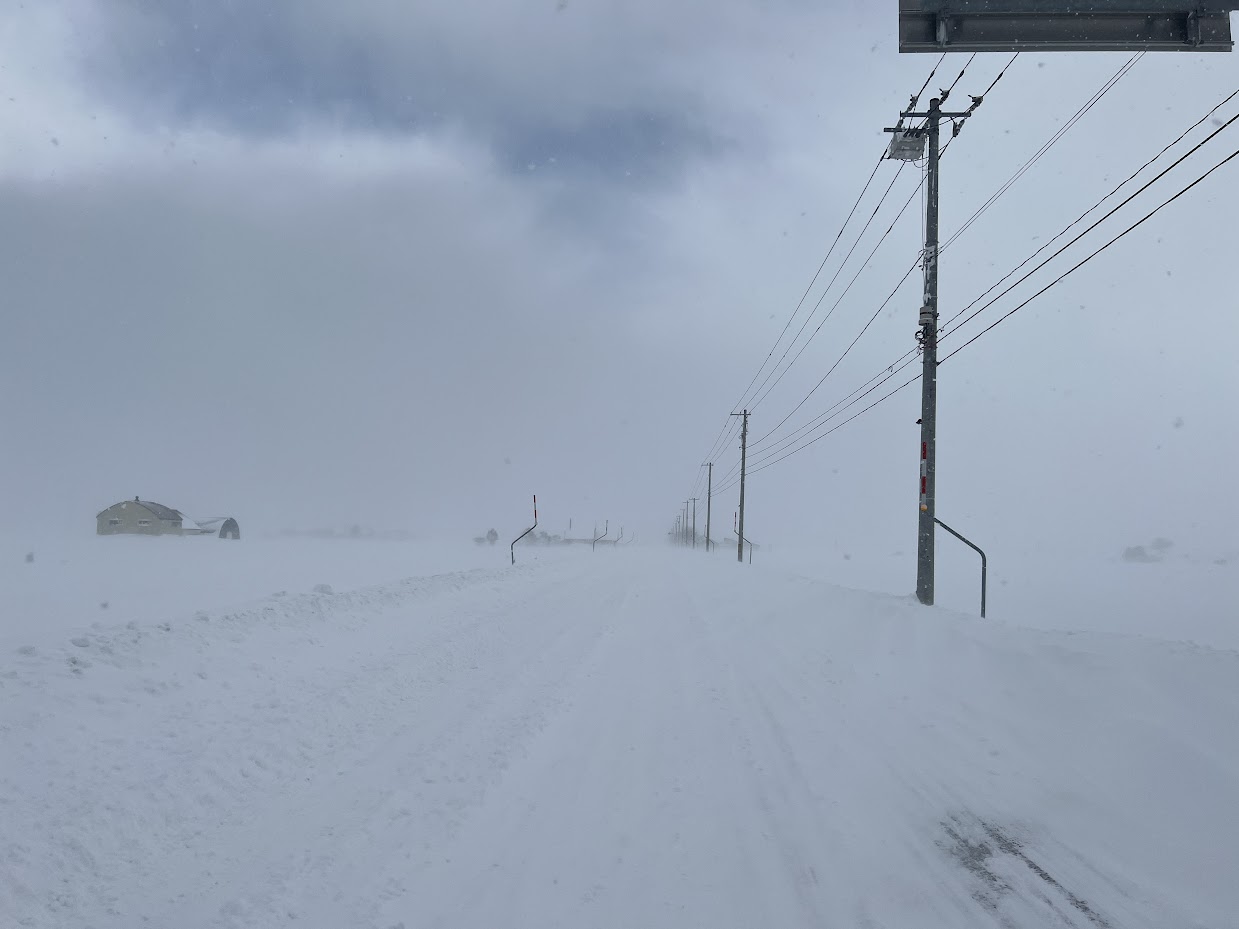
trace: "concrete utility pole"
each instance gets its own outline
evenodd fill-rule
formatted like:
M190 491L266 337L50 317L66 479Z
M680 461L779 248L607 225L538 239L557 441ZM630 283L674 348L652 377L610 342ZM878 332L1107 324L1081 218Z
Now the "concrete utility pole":
M917 337L923 359L919 492L918 547L916 596L923 605L934 604L935 513L936 493L936 447L938 295L940 120L967 118L972 112L944 113L941 109L941 98L934 97L926 113L902 112L899 128L886 130L894 133L891 146L891 156L903 160L920 160L924 139L928 139L925 246L923 254L924 290ZM903 119L926 119L924 128L903 129Z
M713 462L707 463L708 473L707 505L706 522L706 548L707 554L710 550L711 542L711 512L712 490L712 474Z
M934 604L934 571L935 539L937 362L939 207L940 99L931 99L928 118L929 152L927 171L927 196L924 265L924 300L919 320L923 353L920 488L918 540L917 596L922 605Z
M696 503L699 498L691 498L693 506L692 507L692 548L695 549L696 547L697 534L696 529Z
M1090 0L1086 3L1056 0L898 0L899 51L940 54L1006 51L1018 52L1160 51L1233 52L1230 13L1239 8L1239 0ZM918 534L917 598L922 604L934 603L934 532L936 523L975 549L975 545L936 520L936 391L938 303L939 120L951 119L957 135L964 120L985 97L972 97L972 105L966 113L945 113L940 110L950 90L931 100L928 113L903 112L892 137L888 157L905 161L920 161L928 138L926 233L924 254L925 290L917 338L923 348L920 487ZM904 127L904 119L926 119L923 127ZM913 97L909 110L915 108L918 97Z
M744 410L741 414L731 414L731 416L742 416L740 487L738 521L738 561L743 564L744 528L745 502L746 474L747 430L749 411Z

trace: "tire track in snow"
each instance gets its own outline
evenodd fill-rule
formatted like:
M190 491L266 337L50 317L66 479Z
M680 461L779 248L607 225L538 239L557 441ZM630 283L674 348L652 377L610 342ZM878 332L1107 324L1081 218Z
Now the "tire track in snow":
M677 582L660 574L635 576L625 600L612 604L614 635L579 668L573 709L550 724L453 844L451 858L410 888L407 896L386 908L379 926L438 927L498 925L544 929L579 926L652 929L804 924L801 912L792 904L786 872L772 857L724 699L726 685L707 656L689 603ZM785 918L768 923L771 912Z
M198 905L208 925L238 929L293 915L310 926L367 925L384 900L401 894L408 878L433 865L454 835L550 716L561 709L564 678L561 672L597 645L598 630L580 624L571 608L574 596L557 581L515 602L484 605L468 623L454 630L449 645L433 642L426 651L433 655L431 686L416 687L402 705L414 704L409 719L392 718L367 736L362 753L340 752L341 761L322 770L307 789L275 811L265 811L262 822L278 826L253 862L236 862L231 879ZM408 691L410 678L404 660L417 667L421 643L373 675L374 668L363 669L364 693ZM302 857L288 852L299 847L317 849L317 855ZM235 839L225 839L222 847L236 847ZM364 707L365 696L352 702Z

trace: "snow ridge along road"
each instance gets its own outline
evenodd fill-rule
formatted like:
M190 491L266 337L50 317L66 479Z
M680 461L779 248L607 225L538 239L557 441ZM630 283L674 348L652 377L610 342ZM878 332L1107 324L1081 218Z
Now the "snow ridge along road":
M1147 638L1027 630L688 553L615 551L418 579L352 591L278 596L238 609L50 634L0 658L0 925L30 927L360 927L615 927L1065 927L1128 929L1237 926L1239 654Z

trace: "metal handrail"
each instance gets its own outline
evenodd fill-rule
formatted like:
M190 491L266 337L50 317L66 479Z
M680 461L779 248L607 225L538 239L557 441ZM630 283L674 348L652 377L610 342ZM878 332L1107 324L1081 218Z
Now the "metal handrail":
M987 557L985 552L978 546L936 517L933 522L942 528L979 554L981 559L981 593L980 614L981 618L986 618L987 592Z
M536 499L536 495L533 495L534 524L526 530L511 543L510 551L511 553L511 564L515 565L515 560L514 549L515 545L536 528L538 523Z
M597 541L603 540L609 532L609 520L606 520L604 527L604 533L600 536L593 538L591 545L591 551L595 550Z

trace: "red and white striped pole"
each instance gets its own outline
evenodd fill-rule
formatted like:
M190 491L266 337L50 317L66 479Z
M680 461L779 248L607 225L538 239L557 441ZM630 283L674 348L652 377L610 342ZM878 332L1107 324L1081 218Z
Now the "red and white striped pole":
M920 464L920 512L928 512L927 486L928 474L928 442L922 441L922 452Z

